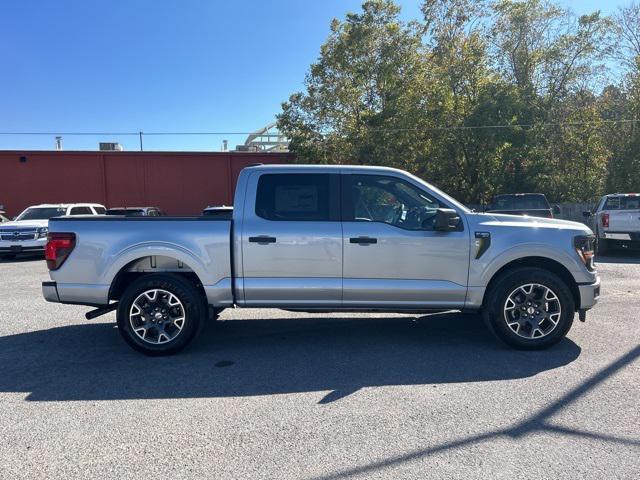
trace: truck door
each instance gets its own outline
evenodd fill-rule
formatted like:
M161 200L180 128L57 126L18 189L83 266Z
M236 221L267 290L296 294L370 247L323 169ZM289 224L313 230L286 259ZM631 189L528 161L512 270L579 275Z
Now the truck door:
M402 178L391 175L369 174L344 174L342 185L343 199L344 267L343 290L343 307L430 308L464 306L467 288L469 260L469 235L467 231L440 232L433 229L437 207L448 207L424 190Z
M296 173L255 172L248 180L247 195L241 228L242 262L242 277L237 280L243 288L245 305L290 307L303 306L340 306L342 293L342 229L339 210L340 192L339 174L321 173L311 173L307 171Z

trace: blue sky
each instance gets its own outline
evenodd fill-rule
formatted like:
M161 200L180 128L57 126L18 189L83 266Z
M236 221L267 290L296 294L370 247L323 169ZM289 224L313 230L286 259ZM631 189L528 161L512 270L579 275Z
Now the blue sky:
M331 19L359 9L362 0L285 0L255 1L173 0L47 1L3 1L0 12L0 105L0 132L35 131L92 132L155 131L206 131L243 132L256 129L272 121L290 94L301 89L305 74L327 36ZM245 140L243 135L226 135L218 137L145 137L145 148L152 150L219 150L224 137L232 146ZM138 137L63 137L64 150L97 149L97 141L120 141L128 151L138 149ZM0 149L51 149L54 143L53 137L0 136ZM563 0L561 4L581 14L597 9L609 14L623 1ZM402 0L403 18L419 17L419 0Z

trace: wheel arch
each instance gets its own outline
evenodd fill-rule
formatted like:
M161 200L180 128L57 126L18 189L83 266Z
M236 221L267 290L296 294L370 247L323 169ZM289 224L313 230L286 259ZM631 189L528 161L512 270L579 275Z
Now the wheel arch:
M137 254L132 256L136 258L127 258L126 262L120 261L117 270L114 267L108 294L109 300L118 300L128 285L143 276L158 273L170 273L181 277L188 280L196 286L201 293L206 299L206 293L203 286L203 278L198 272L199 268L193 268L196 263L184 258L184 255L167 252L162 252L162 255L153 255L146 252Z
M550 258L534 256L526 256L508 262L495 272L491 278L484 292L483 300L482 304L484 305L492 288L498 280L508 272L523 267L529 267L543 269L555 274L562 279L570 290L577 308L580 304L580 294L578 286L571 272L561 263Z

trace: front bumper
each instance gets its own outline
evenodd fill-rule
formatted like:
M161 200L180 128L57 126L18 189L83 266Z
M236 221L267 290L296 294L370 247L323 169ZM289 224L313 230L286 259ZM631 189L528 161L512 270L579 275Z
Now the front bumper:
M41 239L18 241L14 241L0 240L0 253L7 254L29 253L38 252L44 253L47 239L42 237Z
M599 298L600 294L600 278L598 275L595 282L587 284L579 284L578 287L580 295L580 303L579 310L587 310L593 307L597 302Z

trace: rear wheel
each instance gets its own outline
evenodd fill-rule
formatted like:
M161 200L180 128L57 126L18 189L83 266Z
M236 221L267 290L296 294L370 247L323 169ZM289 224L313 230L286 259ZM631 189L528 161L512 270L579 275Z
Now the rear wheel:
M524 267L507 272L498 279L487 293L483 314L485 321L494 334L501 340L512 347L520 349L540 349L548 347L563 339L571 327L575 313L575 303L568 286L560 277L549 271L537 268Z
M152 274L139 278L126 289L119 302L117 313L118 328L125 341L134 349L145 354L155 356L173 354L185 347L200 329L208 314L207 304L203 296L193 283L177 275L167 274Z

